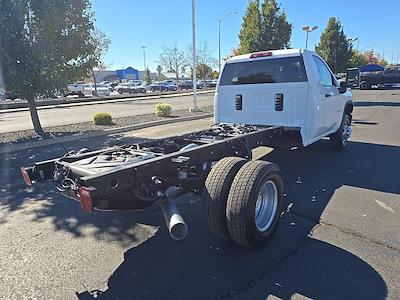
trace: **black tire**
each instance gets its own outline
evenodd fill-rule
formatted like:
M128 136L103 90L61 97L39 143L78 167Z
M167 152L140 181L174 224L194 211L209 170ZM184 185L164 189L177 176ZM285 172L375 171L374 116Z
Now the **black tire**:
M120 89L118 89L117 91L121 96L123 93L124 92Z
M212 233L221 238L230 239L230 235L227 227L226 214L226 205L229 191L236 174L239 170L246 162L248 160L238 157L226 157L217 162L217 163L211 170L207 177L202 195L206 220L209 228Z
M344 149L350 136L350 135L346 138L343 137L345 129L347 133L347 127L351 127L351 123L352 118L351 114L347 112L343 116L340 128L333 134L330 137L330 143L331 147L333 150L337 150L339 151ZM351 128L350 129L350 134L351 132Z
M366 90L371 89L371 85L372 86L369 82L365 81L362 81L360 84L360 89L362 90Z
M254 248L267 242L274 232L278 224L283 204L283 180L278 166L272 163L263 161L249 161L239 170L232 183L228 198L226 211L227 225L230 235L235 242L245 247ZM268 220L265 230L260 230L256 224L256 205L259 194L262 188L268 185L272 186L276 196L272 206Z
M84 96L83 92L78 92L78 96L79 98L83 98Z

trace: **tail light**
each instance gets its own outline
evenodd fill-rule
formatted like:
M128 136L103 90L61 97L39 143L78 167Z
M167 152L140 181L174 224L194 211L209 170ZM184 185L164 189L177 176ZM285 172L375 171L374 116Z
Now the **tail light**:
M93 200L91 192L95 189L91 187L89 187L81 186L79 189L79 194L81 207L85 212L89 213L93 211Z
M21 170L21 174L25 182L28 186L32 186L33 184L33 183L29 175L28 170L22 167Z
M250 58L253 59L253 58L266 57L274 55L271 53L273 52L268 51L266 52L259 52L251 54Z

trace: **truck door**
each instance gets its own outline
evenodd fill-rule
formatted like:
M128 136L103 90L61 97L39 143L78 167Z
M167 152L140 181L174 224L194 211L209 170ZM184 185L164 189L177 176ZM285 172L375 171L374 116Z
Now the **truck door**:
M397 67L396 71L395 74L396 72L395 78L395 82L398 84L400 84L400 67Z
M322 124L324 129L324 133L330 133L336 130L340 125L342 119L343 111L343 101L342 96L339 92L337 82L332 73L326 64L317 56L313 56L314 61L316 65L319 74L320 80L320 90L321 104L323 112L323 119Z
M389 84L396 83L397 80L396 75L396 68L388 68L384 70L383 75L383 83L385 84Z

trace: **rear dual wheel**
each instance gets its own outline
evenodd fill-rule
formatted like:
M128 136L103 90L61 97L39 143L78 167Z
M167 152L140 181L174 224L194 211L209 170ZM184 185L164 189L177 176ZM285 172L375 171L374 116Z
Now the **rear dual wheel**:
M283 201L283 184L279 169L275 164L262 161L247 161L243 159L234 157L229 157L223 159L217 163L211 171L207 178L203 195L206 210L205 210L207 222L211 231L219 237L227 238L231 238L239 244L245 247L254 248L266 242L271 236L275 230L278 223Z
M229 191L232 183L239 169L246 163L245 159L237 157L227 157L222 159L213 167L208 175L205 183L205 187L203 191L203 197L206 220L210 230L212 233L221 238L230 239L230 235L228 230L226 216L226 208Z

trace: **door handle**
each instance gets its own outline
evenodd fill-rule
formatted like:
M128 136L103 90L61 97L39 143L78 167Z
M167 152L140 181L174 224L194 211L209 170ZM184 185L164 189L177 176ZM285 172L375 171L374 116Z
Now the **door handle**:
M325 97L331 97L333 95L329 94L325 94Z

